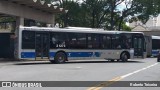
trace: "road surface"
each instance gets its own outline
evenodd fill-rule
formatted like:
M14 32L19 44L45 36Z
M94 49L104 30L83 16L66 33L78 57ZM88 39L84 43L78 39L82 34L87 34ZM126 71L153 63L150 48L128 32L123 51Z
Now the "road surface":
M121 81L160 81L160 64L156 62L156 58L147 58L145 59L135 59L124 63L122 62L109 62L105 60L88 60L78 61L80 60L66 62L65 64L52 64L48 61L24 61L4 62L0 62L0 81L63 81L73 81L73 82L69 82L74 84L74 80L75 81L103 81L101 82L93 82L96 84L90 85L92 86L82 87L85 84L82 82L82 86L76 87L57 87L29 88L0 88L0 90L45 90L43 89L50 90L136 90L159 90L159 87L111 87L110 88L106 81L116 81L114 82ZM99 85L101 86L96 86Z

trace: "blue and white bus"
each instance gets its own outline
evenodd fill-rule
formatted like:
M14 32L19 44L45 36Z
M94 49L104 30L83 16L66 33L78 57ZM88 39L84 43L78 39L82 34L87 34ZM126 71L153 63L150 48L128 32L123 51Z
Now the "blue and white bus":
M147 56L150 57L157 57L158 53L159 55L160 47L160 36L145 36L146 42L146 46Z
M136 57L144 58L146 54L145 45L145 41L143 33L137 32L130 32L110 31L100 30L96 29L86 28L56 28L36 27L23 27L21 26L17 32L16 35L15 53L15 57L19 59L42 60L48 60L53 63L64 63L65 61L79 59L99 59L118 60L125 62L129 59L138 58Z
M157 57L158 53L159 55L160 47L160 36L152 36L152 55L153 57Z

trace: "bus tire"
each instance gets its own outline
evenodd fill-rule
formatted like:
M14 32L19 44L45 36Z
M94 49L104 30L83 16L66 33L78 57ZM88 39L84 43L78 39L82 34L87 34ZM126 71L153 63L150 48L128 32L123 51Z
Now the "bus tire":
M65 53L63 52L59 52L55 55L54 62L56 64L58 64L65 63L65 62L67 58Z
M122 62L127 62L128 61L128 57L126 53L122 53L120 59L121 57Z

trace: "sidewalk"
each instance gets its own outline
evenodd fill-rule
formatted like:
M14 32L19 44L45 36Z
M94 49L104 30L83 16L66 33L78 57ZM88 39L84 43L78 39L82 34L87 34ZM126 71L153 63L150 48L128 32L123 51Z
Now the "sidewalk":
M0 62L10 62L15 61L19 61L19 60L12 58L0 58Z

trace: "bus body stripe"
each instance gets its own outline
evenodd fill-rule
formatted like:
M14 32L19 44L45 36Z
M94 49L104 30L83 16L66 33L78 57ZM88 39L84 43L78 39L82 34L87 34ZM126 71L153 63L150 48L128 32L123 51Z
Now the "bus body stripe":
M50 58L54 58L54 57L56 53L54 52L50 52L49 54Z
M70 57L100 57L101 56L100 52L67 52L67 56ZM35 52L21 52L21 58L35 58L36 54L35 56ZM56 53L57 52L50 52L49 54L50 58L54 58L54 57Z
M21 58L35 58L35 52L21 52Z
M158 50L152 50L152 56L156 56L160 53L159 52Z
M92 57L93 53L94 52L69 52L67 53L68 57Z

